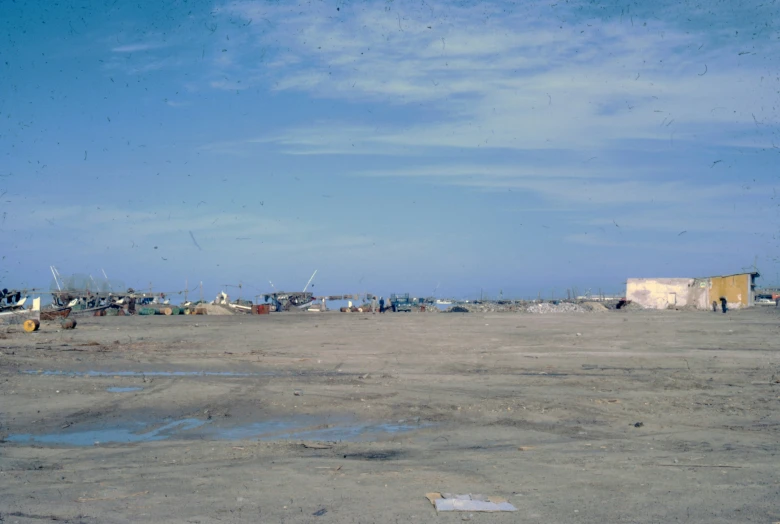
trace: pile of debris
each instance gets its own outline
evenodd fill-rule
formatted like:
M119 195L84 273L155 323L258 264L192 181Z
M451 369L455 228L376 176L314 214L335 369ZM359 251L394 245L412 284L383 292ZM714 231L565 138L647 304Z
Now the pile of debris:
M579 313L589 311L577 304L568 302L550 303L545 302L529 306L524 310L528 313L537 314L560 313L568 313L575 312Z
M587 311L596 313L597 312L605 312L609 311L609 308L603 304L599 302L594 302L584 302L579 304L583 309Z
M491 302L483 301L479 302L459 303L449 308L444 312L453 313L482 313L511 312L537 314L562 313L607 312L608 308L601 304L596 302L586 302L581 304L565 301L541 302L510 301L502 302Z
M192 311L192 314L197 315L232 315L236 313L228 306L220 304L201 303L196 305Z
M646 308L639 304L635 302L627 301L627 302L621 305L620 310L631 311L644 311ZM696 311L697 308L692 309Z
M364 313L373 312L372 306L366 303L358 307L357 306L345 307L340 307L340 312L345 313L350 313L348 312L357 313ZM376 311L378 312L378 308Z
M519 302L495 302L481 301L479 302L459 303L448 308L445 312L461 313L465 312L474 313L513 312L523 312L525 309L525 303Z
M467 308L463 306L459 305L454 305L456 306L452 306L446 310L444 311L447 313L470 313L471 311Z

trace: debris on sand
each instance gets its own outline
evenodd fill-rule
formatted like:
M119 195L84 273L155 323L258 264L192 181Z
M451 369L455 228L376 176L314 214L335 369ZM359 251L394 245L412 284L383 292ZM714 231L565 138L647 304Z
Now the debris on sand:
M483 313L520 311L523 307L520 303L506 302L498 302L481 301L477 302L467 302L459 303L448 308L445 312L460 313Z
M589 302L585 302L581 304L580 303L581 307L591 312L606 312L610 310L603 303L590 301Z
M301 444L304 448L317 450L332 449L334 445L333 444L311 443L307 443L305 442Z
M197 305L194 310L194 314L199 315L233 315L236 313L232 309L227 306L223 305L213 304L202 304Z
M557 304L553 303L542 303L533 305L526 308L527 313L539 314L558 313L563 313L576 312L580 313L587 310L577 304L566 302L561 302Z
M519 301L505 301L493 302L482 301L478 302L468 302L460 303L449 308L444 312L459 313L484 313L511 312L537 314L598 312L607 312L608 308L597 302L587 302L580 304L570 301L531 302Z
M647 308L645 308L641 305L635 302L627 301L626 302L626 303L619 308L620 310L629 311L643 311Z
M468 313L471 311L465 307L461 306L454 306L447 309L446 312L453 313Z

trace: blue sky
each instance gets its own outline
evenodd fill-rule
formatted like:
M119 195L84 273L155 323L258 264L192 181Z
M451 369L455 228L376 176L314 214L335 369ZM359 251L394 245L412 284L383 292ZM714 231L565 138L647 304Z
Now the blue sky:
M460 297L503 291L506 296L564 295L567 288L619 291L628 276L698 276L735 272L757 263L768 285L780 274L776 182L780 172L780 39L775 3L579 2L259 2L68 2L58 6L2 0L0 27L0 280L4 287L50 286L50 264L65 273L107 274L127 285L173 291L202 280L209 298L227 284L242 284L246 296L276 288L299 289L318 268L314 290L321 293L404 292Z

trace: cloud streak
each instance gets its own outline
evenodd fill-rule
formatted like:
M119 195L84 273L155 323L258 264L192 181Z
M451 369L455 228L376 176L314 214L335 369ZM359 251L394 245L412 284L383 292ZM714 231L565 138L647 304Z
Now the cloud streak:
M261 2L236 2L223 7L224 12L247 19L270 19L271 30L265 25L248 39L248 49L267 49L287 34L285 55L295 58L270 67L254 68L249 60L235 62L230 74L246 76L248 83L267 83L273 90L305 92L311 96L342 100L351 103L378 102L405 107L426 103L425 117L400 131L379 131L364 142L367 149L374 150L370 143L411 148L423 147L524 149L562 148L590 150L623 140L693 140L729 144L735 131L756 134L751 114L762 113L776 127L779 114L765 105L776 96L771 82L753 82L766 72L766 61L740 61L736 48L701 49L701 35L682 33L670 24L655 20L651 26L634 27L629 20L561 22L541 5L500 14L495 7L454 7L427 3L429 9L401 3L389 11L376 2L357 5L336 15L321 7L295 14ZM307 153L325 154L329 148L311 149L306 142L306 129L291 129L275 137L279 143ZM344 152L344 147L334 143L333 152ZM340 135L339 122L333 122L333 132ZM725 105L726 111L711 111Z
M148 51L163 48L169 45L164 43L150 42L140 42L142 43L129 44L117 46L112 48L111 51L115 53L132 53Z

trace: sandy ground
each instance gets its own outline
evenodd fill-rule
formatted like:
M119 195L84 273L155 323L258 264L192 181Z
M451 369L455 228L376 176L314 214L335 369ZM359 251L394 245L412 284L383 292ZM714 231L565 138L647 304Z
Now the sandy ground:
M596 314L275 314L271 316L87 318L73 331L58 331L58 324L46 322L38 333L24 335L18 327L0 331L0 522L254 522L271 523L518 522L559 523L780 522L780 311L770 307L722 314L702 312L608 312ZM518 513L436 513L424 495L435 491L503 496L518 508Z

